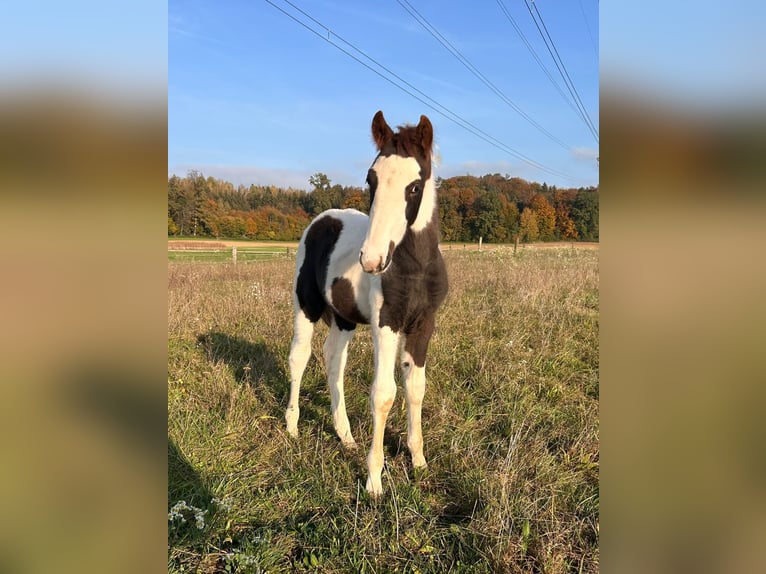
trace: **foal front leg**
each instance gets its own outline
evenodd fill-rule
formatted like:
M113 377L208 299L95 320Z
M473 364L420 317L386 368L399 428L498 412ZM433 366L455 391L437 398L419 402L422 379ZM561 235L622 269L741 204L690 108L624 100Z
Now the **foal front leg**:
M384 461L383 444L385 424L396 394L396 388L394 378L394 372L399 341L399 334L392 331L390 327L385 326L381 328L374 328L373 333L375 347L374 352L375 359L374 364L375 373L371 390L371 408L373 420L373 434L372 445L367 458L368 468L368 479L366 485L367 491L375 497L383 493L381 477Z
M402 377L406 400L408 423L408 438L407 442L412 458L413 468L426 467L426 461L423 452L423 442L421 418L423 401L426 383L425 368L425 358L428 345L434 329L434 323L432 319L425 321L420 331L407 336L402 352L401 361Z
M402 377L405 394L407 411L408 433L407 443L412 459L413 467L417 468L427 466L423 451L423 441L421 420L423 397L424 397L426 380L425 375L425 365L419 366L415 364L414 359L409 352L403 350L401 363Z

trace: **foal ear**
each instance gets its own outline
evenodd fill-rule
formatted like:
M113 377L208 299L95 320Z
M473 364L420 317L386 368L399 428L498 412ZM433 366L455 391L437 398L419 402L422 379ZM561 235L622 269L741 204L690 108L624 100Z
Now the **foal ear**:
M417 127L417 132L419 141L424 153L429 154L431 153L433 141L433 128L431 123L427 116L421 115L419 123Z
M383 113L380 109L375 115L372 122L372 133L373 139L377 147L380 152L384 144L394 137L393 131L386 122L383 115Z

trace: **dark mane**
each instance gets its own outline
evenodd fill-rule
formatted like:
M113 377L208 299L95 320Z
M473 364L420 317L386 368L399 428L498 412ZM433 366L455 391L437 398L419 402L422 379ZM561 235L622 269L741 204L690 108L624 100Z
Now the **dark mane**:
M420 141L420 135L416 126L407 124L396 127L398 131L394 133L392 138L384 144L379 153L384 156L397 155L404 157L412 157L416 159L423 169L423 176L426 178L430 177L431 169L431 157L432 149L429 147L425 156L423 153L423 147Z
M398 131L394 137L395 144L397 147L397 154L404 155L416 156L420 146L418 135L417 126L406 124L397 127ZM432 149L427 150L429 158L430 157Z
M419 138L418 127L408 124L401 126L397 126L398 131L394 132L394 136L383 147L379 152L384 155L390 155L395 154L404 157L414 157L420 159L430 159L432 150L428 149L428 157L424 157L421 149L422 147Z

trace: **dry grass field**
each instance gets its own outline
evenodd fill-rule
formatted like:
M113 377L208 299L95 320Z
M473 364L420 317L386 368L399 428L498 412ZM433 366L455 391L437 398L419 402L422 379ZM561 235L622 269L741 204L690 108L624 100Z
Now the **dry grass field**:
M423 426L427 471L414 473L406 446L406 417L400 391L387 424L383 498L371 501L364 489L371 425L368 396L372 373L372 346L369 328L360 328L351 344L346 375L346 404L359 449L345 451L333 431L321 349L326 327L319 326L301 392L300 438L294 440L285 433L283 416L288 392L287 358L292 334L292 258L236 264L171 261L168 265L168 423L169 491L168 571L173 572L597 572L599 567L598 249L563 248L446 252L451 291L440 313L428 357Z

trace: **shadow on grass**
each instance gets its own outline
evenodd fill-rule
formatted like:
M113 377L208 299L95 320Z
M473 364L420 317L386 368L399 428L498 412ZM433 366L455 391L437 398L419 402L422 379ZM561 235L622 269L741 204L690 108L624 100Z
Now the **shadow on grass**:
M252 384L253 380L261 379L267 381L277 393L286 394L288 390L286 374L273 350L263 341L253 342L246 339L219 332L211 332L198 335L197 339L204 349L211 362L224 361L229 367L238 383Z
M219 332L210 332L199 335L197 339L204 349L209 361L213 363L221 361L227 364L237 382L251 387L256 394L269 393L269 397L263 396L262 404L267 406L270 415L278 419L283 418L289 395L289 378L278 356L270 345L262 341L253 342L246 339ZM327 428L332 429L329 394L323 377L321 385L312 384L310 373L312 370L311 361L302 381L300 401L301 413L300 418L303 423L311 422L316 423L319 429Z
M172 439L168 438L167 450L168 464L168 511L178 503L184 501L190 506L197 509L210 509L211 493L204 485L199 474ZM179 564L177 553L180 550L186 562L195 572L198 567L201 553L198 546L204 542L204 535L202 531L194 526L194 519L190 512L183 511L186 523L179 523L179 519L175 518L171 521L169 516L168 538L169 560Z
M258 404L280 424L283 419L289 396L289 377L279 357L278 351L264 341L253 341L216 331L199 334L197 338L210 363L222 362L227 365L238 384L248 386L259 399ZM350 463L361 479L366 475L365 457L369 444L359 443L358 450L348 450L342 447L334 429L329 392L322 364L312 357L305 372L301 387L299 433L311 432L324 437L329 441L336 441L339 450ZM405 445L406 435L404 431L387 426L384 437L384 446L388 459L408 452ZM369 410L365 409L361 414L349 412L352 428L356 425L358 418L362 416L365 423L371 422ZM360 438L357 431L355 438Z
M168 476L168 501L171 506L177 502L182 500L199 507L206 507L211 499L211 494L204 485L198 472L191 464L172 439L168 438L167 450Z

